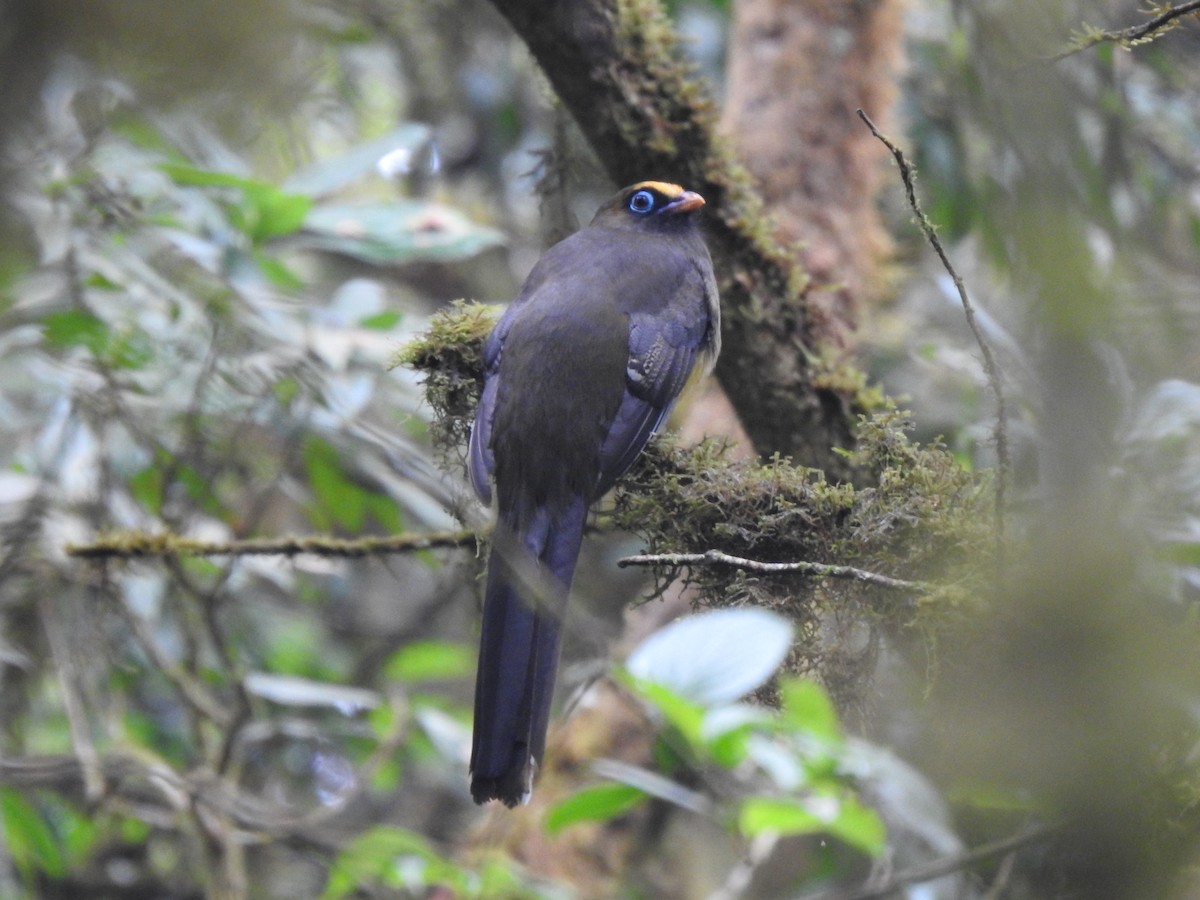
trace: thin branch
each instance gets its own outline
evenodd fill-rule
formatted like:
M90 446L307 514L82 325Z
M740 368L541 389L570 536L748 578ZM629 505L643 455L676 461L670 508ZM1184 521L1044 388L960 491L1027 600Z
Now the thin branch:
M212 722L224 730L230 724L232 717L203 684L184 668L172 661L158 641L148 623L120 598L113 598L112 606L129 628L136 641L151 662L177 690L189 709L202 718Z
M347 539L319 536L237 540L218 542L196 540L171 534L149 534L141 532L121 532L102 537L89 544L66 546L67 555L82 559L123 559L195 556L313 555L352 558L413 552L430 549L473 546L478 538L473 531L461 530Z
M226 639L217 616L220 592L232 575L236 561L228 560L215 579L215 584L209 589L202 589L193 579L177 556L165 558L165 564L175 582L182 587L184 596L191 598L199 612L200 626L207 636L210 645L220 660L222 671L230 675L237 701L221 729L219 748L215 754L214 770L224 772L231 745L242 725L250 718L252 709L250 697L244 683L244 670ZM198 645L192 622L185 620L183 630L192 645ZM194 657L188 661L192 679L197 677ZM189 608L184 603L180 611L186 614Z
M997 869L997 873L987 891L979 900L1001 900L1009 886L1017 857L1016 851L1010 851L1002 860Z
M1115 43L1127 48L1152 41L1156 39L1179 24L1178 20L1187 15L1200 15L1200 0L1189 0L1177 6L1168 6L1159 14L1142 24L1117 30L1097 30L1088 28L1086 32L1077 38L1071 47L1050 58L1050 62L1056 62L1102 43Z
M1046 838L1060 826L1045 824L1023 830L1011 836L987 843L959 854L910 867L886 879L884 883L858 889L847 890L837 889L804 896L801 900L873 900L890 896L906 885L923 883L962 871L983 860L1002 854L1010 854L1022 847Z
M87 804L93 804L101 797L104 788L98 753L92 738L87 713L78 691L79 675L70 641L64 632L64 625L56 605L57 599L43 593L38 596L37 606L46 634L62 694L62 701L67 718L72 747L79 763Z
M618 567L637 566L692 566L717 565L766 574L799 574L814 577L826 577L853 580L884 588L912 593L927 593L932 589L930 585L920 582L898 579L854 567L801 561L793 562L765 562L733 556L718 550L709 550L703 553L691 554L648 554L626 557L618 561Z
M210 837L236 840L242 844L260 844L275 840L295 839L319 846L330 846L329 838L321 829L325 819L319 815L313 819L267 799L240 790L233 782L202 768L183 775L161 761L145 754L111 752L98 756L98 766L105 788L104 803L134 804L131 811L147 822L170 822L179 829L181 813L188 813ZM50 790L70 796L82 793L86 776L78 757L66 754L0 759L0 787Z
M709 895L708 900L737 900L745 895L760 867L769 861L776 849L781 838L779 834L767 831L758 833L750 841L743 859L732 868L727 875L725 882Z
M879 130L863 109L858 109L857 113L873 134L892 154L898 165L908 201L921 229L953 281L959 296L966 320L980 350L986 376L997 406L997 418L993 433L997 453L998 471L995 506L997 529L997 558L1002 564L1005 529L1004 514L1008 480L1011 468L1008 440L1007 406L1002 387L1000 373L989 345L976 321L976 315L963 281L949 260L933 225L923 211L915 193L914 174L901 149Z

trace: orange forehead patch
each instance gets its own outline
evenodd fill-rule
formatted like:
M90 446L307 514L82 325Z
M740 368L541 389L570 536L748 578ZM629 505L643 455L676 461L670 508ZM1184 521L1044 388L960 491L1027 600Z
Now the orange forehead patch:
M644 189L648 189L656 191L660 194L668 198L676 198L682 194L685 190L679 185L665 182L655 181L645 181L634 185L633 190Z

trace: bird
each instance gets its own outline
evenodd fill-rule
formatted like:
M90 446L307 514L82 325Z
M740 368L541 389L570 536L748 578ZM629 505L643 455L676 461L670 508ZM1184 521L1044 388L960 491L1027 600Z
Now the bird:
M468 442L467 467L472 488L484 504L494 504L496 519L488 562L475 693L469 789L476 804L498 800L510 808L528 801L543 758L567 601L590 507L630 468L653 433L664 424L676 399L694 373L711 372L720 348L720 305L711 259L699 226L698 214L706 202L700 194L669 182L645 181L624 188L599 208L590 224L546 250L483 345L483 388Z

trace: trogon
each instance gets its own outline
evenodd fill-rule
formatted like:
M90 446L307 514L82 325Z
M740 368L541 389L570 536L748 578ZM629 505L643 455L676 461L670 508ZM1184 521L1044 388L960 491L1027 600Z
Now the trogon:
M496 523L488 565L474 711L470 793L478 804L497 798L510 807L527 800L543 756L567 599L589 509L632 464L652 434L662 425L694 369L710 370L720 345L719 301L711 261L696 220L704 198L675 184L648 180L623 189L601 207L589 225L548 249L535 265L516 298L493 329L484 346L485 382L469 441L468 466L473 488L485 504L495 499Z

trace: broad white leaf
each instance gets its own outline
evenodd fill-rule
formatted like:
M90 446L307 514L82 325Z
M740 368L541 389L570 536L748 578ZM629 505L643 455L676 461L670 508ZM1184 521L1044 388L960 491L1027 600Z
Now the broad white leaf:
M706 705L715 705L737 700L765 683L777 670L792 643L793 628L782 616L763 609L748 607L705 612L676 621L649 637L629 657L626 668L637 677L664 685L684 697Z

